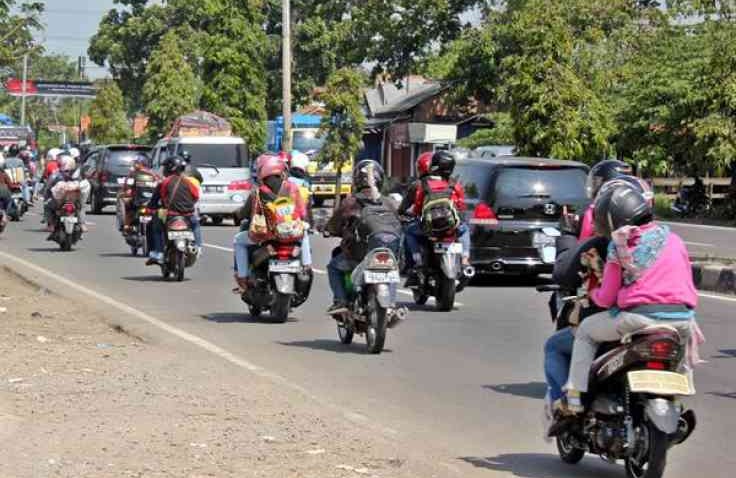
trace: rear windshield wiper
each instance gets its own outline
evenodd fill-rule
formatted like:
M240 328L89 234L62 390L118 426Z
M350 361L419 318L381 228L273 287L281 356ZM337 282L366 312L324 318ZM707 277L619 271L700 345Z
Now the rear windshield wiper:
M530 194L517 196L520 198L537 198L546 199L552 197L548 194L543 194L537 193L539 194Z

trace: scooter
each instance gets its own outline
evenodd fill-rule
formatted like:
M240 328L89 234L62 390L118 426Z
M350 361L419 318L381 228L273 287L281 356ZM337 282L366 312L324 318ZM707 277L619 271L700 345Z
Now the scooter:
M164 260L160 265L163 278L168 279L172 277L178 282L182 282L185 277L185 269L193 266L196 262L198 254L198 249L195 243L195 237L188 219L181 216L168 217L166 224L164 251Z
M56 241L62 251L70 251L75 244L82 239L82 231L78 213L80 205L81 192L77 189L72 191L67 191L59 202L59 206L56 211L55 218L54 230L49 239Z

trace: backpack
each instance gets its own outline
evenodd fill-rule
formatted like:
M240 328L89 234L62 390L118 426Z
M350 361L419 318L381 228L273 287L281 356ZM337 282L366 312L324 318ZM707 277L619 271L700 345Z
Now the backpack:
M296 210L296 204L292 198L280 196L265 206L267 222L272 225L272 229L273 238L279 242L288 243L301 241L305 233L303 221L294 217Z
M362 206L358 223L356 227L357 249L356 256L362 258L369 251L375 248L382 247L388 247L397 254L401 236L402 225L397 215L385 202L382 198L380 203L360 202Z
M445 191L432 191L427 180L422 180L422 187L424 194L424 201L421 213L421 221L422 227L426 235L430 237L434 237L441 236L455 230L460 225L460 217L456 207L452 199L452 195L456 183L454 180L450 180Z

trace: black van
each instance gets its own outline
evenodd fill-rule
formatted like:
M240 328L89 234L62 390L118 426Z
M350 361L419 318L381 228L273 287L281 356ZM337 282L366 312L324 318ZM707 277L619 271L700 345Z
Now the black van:
M91 198L92 212L99 215L105 206L116 204L118 191L120 190L130 171L134 161L141 158L145 160L150 168L151 147L138 145L107 145L94 150L87 155L83 164L95 164L94 172L85 172L92 189Z
M559 220L563 209L582 214L590 202L586 183L588 167L582 163L539 158L509 157L492 159L470 159L458 161L455 173L464 186L468 205L467 219L471 232L471 261L478 273L493 274L530 274L551 273L556 253L555 242Z

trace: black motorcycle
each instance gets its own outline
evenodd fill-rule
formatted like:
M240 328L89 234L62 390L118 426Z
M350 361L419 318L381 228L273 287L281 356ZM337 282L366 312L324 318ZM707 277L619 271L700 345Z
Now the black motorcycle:
M696 426L695 412L685 409L679 398L695 394L690 374L682 373L687 343L674 328L664 325L640 330L627 336L620 341L602 344L592 368L589 392L583 395L584 413L562 419L556 435L557 448L562 461L571 464L579 463L586 453L598 454L611 464L623 459L628 478L661 478L664 472L668 448L686 441ZM538 289L542 292L557 291L557 286L543 286ZM566 298L565 301L575 301L579 298Z
M61 200L58 201L58 206L55 212L55 217L54 230L49 239L55 241L60 247L62 251L70 251L75 244L82 239L82 231L78 213L79 209L82 205L80 200L81 194L78 189L74 191L69 191L65 193Z
M164 258L161 268L162 275L164 279L168 279L172 277L179 282L183 282L185 275L185 269L193 266L196 262L198 255L198 249L195 243L195 237L188 219L181 216L168 217L166 224Z

